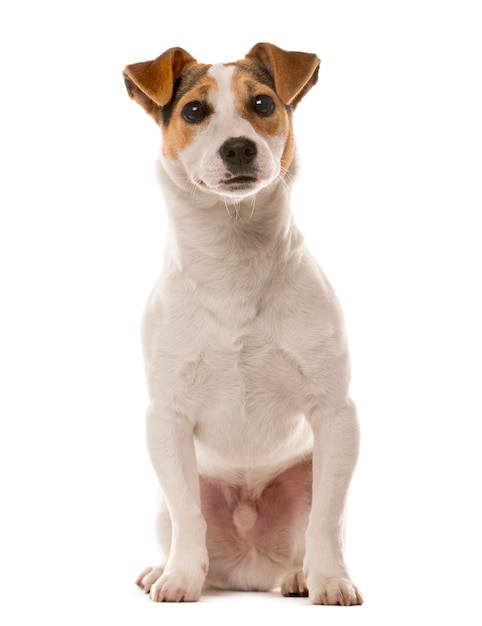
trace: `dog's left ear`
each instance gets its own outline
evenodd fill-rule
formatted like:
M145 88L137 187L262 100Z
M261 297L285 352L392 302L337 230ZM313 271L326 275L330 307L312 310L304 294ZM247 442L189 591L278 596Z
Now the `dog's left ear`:
M269 43L258 43L246 54L247 58L253 58L267 69L273 77L277 94L285 104L295 107L303 97L317 82L320 60L315 54L293 51L285 51Z

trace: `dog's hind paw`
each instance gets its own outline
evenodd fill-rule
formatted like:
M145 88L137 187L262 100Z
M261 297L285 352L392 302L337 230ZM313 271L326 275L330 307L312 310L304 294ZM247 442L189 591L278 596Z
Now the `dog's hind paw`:
M146 593L149 593L154 583L160 578L163 573L164 569L163 567L149 567L143 570L136 580L136 584Z
M298 571L294 572L291 572L283 579L281 587L281 592L283 596L293 596L304 597L308 596L308 590L305 578L302 571Z
M150 597L153 601L160 602L195 602L200 598L205 576L205 572L200 572L198 576L190 572L166 572L151 586L150 593Z
M359 605L363 603L363 596L348 578L322 578L314 581L308 577L309 589L309 595L312 603L316 604L348 606Z

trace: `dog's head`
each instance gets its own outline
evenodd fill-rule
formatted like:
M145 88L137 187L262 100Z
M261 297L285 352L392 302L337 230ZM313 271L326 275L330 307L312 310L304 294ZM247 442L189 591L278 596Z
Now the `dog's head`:
M319 60L315 54L285 51L271 44L259 43L253 47L243 60L232 63L212 65L200 64L182 48L171 48L155 60L128 65L123 72L129 95L149 113L160 126L163 134L163 163L170 177L182 188L190 183L202 191L236 199L256 193L286 172L293 159L294 143L292 124L292 112L300 100L317 81Z

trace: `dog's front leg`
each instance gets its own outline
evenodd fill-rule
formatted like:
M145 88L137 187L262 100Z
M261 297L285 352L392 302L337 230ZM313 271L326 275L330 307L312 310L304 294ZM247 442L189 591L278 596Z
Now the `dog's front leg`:
M359 439L359 430L355 406L350 402L341 408L313 412L310 420L314 436L313 463L313 494L312 507L306 535L306 551L304 563L304 571L311 601L316 604L326 604L353 605L362 603L362 596L351 580L343 558L343 532L346 498L352 474L358 457Z
M163 574L151 587L150 596L154 601L195 601L199 599L208 568L208 558L205 540L206 532L206 523L201 511L200 501L199 480L193 438L193 425L188 418L169 409L158 403L152 403L147 412L147 443L149 455L159 480L170 515L172 526L172 537L169 556Z

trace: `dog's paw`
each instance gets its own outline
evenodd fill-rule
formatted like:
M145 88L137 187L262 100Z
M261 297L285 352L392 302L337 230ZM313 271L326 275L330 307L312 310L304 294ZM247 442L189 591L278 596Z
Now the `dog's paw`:
M283 596L293 596L304 597L308 596L308 590L305 578L302 571L298 571L294 572L291 572L283 579L281 587L281 592Z
M348 578L329 578L320 576L319 578L308 577L308 581L309 595L312 603L326 605L335 605L346 606L359 605L363 603L363 596Z
M164 569L163 567L149 567L143 570L136 580L136 584L146 593L149 593L153 584L160 578L163 573Z
M200 597L205 577L205 573L201 572L197 575L191 572L166 572L155 581L150 588L150 597L153 601L160 602L196 602Z

